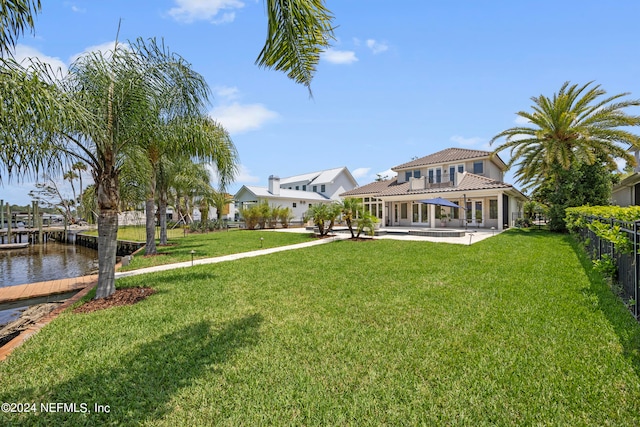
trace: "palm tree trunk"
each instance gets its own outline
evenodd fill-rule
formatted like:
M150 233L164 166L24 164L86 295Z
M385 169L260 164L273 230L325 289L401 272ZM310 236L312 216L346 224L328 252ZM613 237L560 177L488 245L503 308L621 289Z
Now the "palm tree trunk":
M167 205L167 196L166 191L161 189L159 193L159 203L158 203L160 230L160 245L167 245L167 221L166 217Z
M98 282L96 292L96 299L107 297L115 292L115 268L117 248L118 212L118 206L119 196L117 175L112 169L108 169L111 173L104 174L96 179L96 183L97 187L96 191L98 206L100 212L98 218Z
M157 255L157 250L155 242L155 198L157 178L155 167L152 169L147 191L147 199L145 204L146 224L146 236L145 255Z
M155 197L152 195L147 198L145 205L146 215L146 238L145 255L157 255L157 250L155 242Z

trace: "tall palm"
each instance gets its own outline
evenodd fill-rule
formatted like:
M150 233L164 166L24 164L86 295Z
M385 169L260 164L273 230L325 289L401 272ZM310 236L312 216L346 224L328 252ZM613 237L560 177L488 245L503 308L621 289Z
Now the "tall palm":
M224 188L236 176L238 159L237 151L226 130L209 117L194 112L188 116L175 118L169 122L164 122L162 113L158 115L155 130L149 136L147 140L141 142L150 166L150 173L146 180L147 186L146 213L146 244L145 253L149 255L156 254L157 250L155 243L155 203L157 195L160 203L166 202L166 180L161 175L165 169L163 163L171 162L175 158L189 156L200 162L209 162L216 168L221 184ZM166 219L161 222L161 235L166 236ZM160 219L164 215L159 209Z
M640 138L624 127L640 125L640 116L629 115L624 112L626 108L640 105L640 100L622 100L628 93L605 97L606 93L599 85L592 86L593 81L579 87L565 82L558 93L549 98L543 95L533 98L532 112L521 111L516 114L529 122L528 126L517 126L501 132L492 138L491 144L502 138L506 138L505 142L495 148L494 153L509 149L511 158L506 166L519 166L514 176L527 188L536 188L548 179L554 179L560 186L562 172L577 164L592 164L602 158L612 168L616 167L615 160L619 158L634 164L634 158L620 143L640 147Z
M66 158L84 162L90 169L95 183L98 209L99 249L99 276L96 297L100 299L115 292L114 271L116 248L117 217L120 201L118 177L126 159L140 151L139 141L145 140L152 130L155 100L170 88L177 95L163 112L169 120L186 111L194 111L205 108L209 90L202 77L191 70L187 62L153 40L146 42L139 40L126 48L118 43L112 52L96 52L81 57L70 66L68 75L57 81L47 73L36 74L49 78L51 83L33 77L36 73L14 73L23 78L22 86L40 85L40 92L50 96L44 99L32 90L29 102L23 101L24 95L10 97L1 106L24 110L8 116L11 120L24 127L0 126L3 145L7 144L11 149L1 155L11 174L11 167L24 170L43 169L51 171L60 168ZM26 119L25 110L45 101L52 105L49 111L34 115L31 124ZM0 114L0 122L8 118L5 114Z
M197 105L206 99L208 90L200 76L193 72L184 60L153 42L146 44L140 40L128 50L118 45L109 55L98 53L83 56L71 65L67 78L60 85L50 68L36 62L35 70L29 73L13 60L4 59L26 27L33 29L33 18L40 9L40 0L17 0L0 5L0 55L2 59L0 73L0 138L3 148L0 152L0 160L10 176L59 170L63 158L69 157L87 164L93 175L99 215L99 275L96 298L106 297L115 292L114 269L119 198L118 175L133 141L144 140L148 135L149 111L154 111L152 99L164 88L171 86L186 99L175 98L180 102L188 100ZM321 0L267 0L268 34L264 47L255 62L260 66L283 71L293 80L309 88L322 50L333 36L332 17ZM177 111L168 108L167 118Z

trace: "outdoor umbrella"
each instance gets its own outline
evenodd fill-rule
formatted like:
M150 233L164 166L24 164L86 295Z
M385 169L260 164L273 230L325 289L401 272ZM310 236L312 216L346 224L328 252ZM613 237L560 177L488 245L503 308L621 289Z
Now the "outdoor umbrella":
M454 203L442 198L438 197L438 198L419 200L418 202L426 204L430 204L449 207L467 209Z

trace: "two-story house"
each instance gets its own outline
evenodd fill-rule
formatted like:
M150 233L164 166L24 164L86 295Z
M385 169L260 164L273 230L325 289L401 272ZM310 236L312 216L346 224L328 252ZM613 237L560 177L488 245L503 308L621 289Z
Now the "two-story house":
M486 151L457 148L449 148L438 152L391 168L397 175L396 179L374 182L343 193L341 197L356 197L361 198L366 208L381 219L381 223L385 226L457 227L471 226L501 229L511 226L521 212L523 203L527 200L525 196L511 185L502 181L507 166L498 156ZM425 203L421 201L436 198L441 198L456 204L461 208L446 207Z
M291 208L294 216L293 221L300 221L311 205L319 203L329 203L340 200L339 195L356 187L358 183L346 167L332 169L282 178L273 175L269 177L268 187L250 186L244 186L235 194L234 198L239 208L252 204L267 201L270 205Z

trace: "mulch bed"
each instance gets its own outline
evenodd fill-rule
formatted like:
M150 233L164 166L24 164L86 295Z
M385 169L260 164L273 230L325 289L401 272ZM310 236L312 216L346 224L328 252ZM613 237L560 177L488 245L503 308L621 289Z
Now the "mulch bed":
M146 287L135 287L129 288L117 289L114 294L108 297L99 299L94 299L87 302L74 310L73 313L88 313L113 307L120 306L132 305L142 300L155 293L156 293L156 290Z

